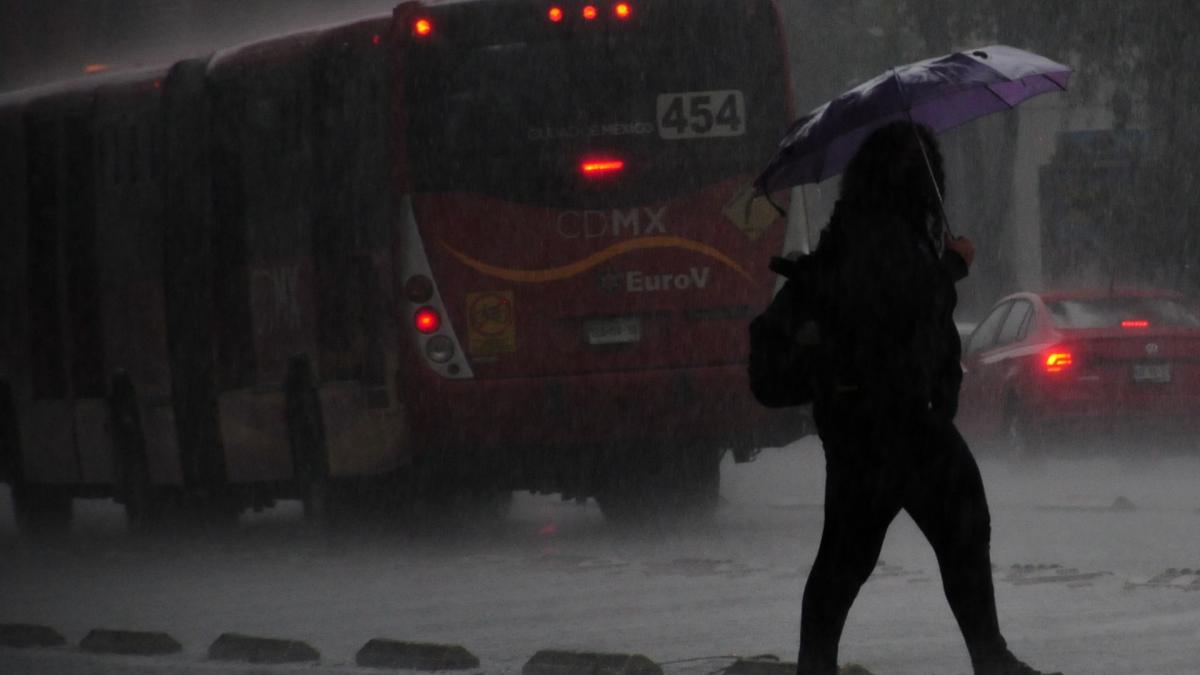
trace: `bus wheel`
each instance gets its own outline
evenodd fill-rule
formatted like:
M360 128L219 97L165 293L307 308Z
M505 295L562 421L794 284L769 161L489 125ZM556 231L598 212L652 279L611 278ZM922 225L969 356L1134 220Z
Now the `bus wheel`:
M20 435L15 403L11 390L6 382L0 382L0 460L10 485L10 491L16 523L21 533L32 536L62 534L70 530L73 512L73 498L69 491L52 486L32 485L25 482L21 458Z
M678 524L685 521L702 522L712 519L719 504L720 464L724 450L683 446L667 448L645 448L608 455L601 483L596 491L596 500L607 519L619 523L643 523Z
M20 533L32 536L59 535L69 532L73 516L73 498L69 492L52 486L28 485L21 482L14 482L11 492L15 519Z
M145 439L142 429L135 388L127 373L121 372L114 376L109 401L110 423L116 460L117 498L124 506L127 524L131 530L141 532L153 530L163 517L164 501L155 493L150 477Z
M311 524L330 525L336 515L335 485L331 477L318 392L310 361L306 355L297 355L289 360L286 388L286 417L297 493L303 505L305 517Z
M458 504L460 513L468 519L485 522L501 521L507 518L511 510L513 499L513 491L491 486L484 486L472 489L468 489L460 493Z

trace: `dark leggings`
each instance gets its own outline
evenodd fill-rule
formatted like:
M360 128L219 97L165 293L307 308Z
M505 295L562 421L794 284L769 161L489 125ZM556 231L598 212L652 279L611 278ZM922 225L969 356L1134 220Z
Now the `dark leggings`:
M1007 650L996 615L989 550L990 519L979 470L971 452L952 422L932 412L878 414L856 407L825 421L821 436L825 442L827 469L824 527L816 560L807 581L803 599L799 667L800 674L837 673L838 644L851 604L875 567L889 525L902 508L909 513L935 550L947 599L965 639L973 664L1001 657Z

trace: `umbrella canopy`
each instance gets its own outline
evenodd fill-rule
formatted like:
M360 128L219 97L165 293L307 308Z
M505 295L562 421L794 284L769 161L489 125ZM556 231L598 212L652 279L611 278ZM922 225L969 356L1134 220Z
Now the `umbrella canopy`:
M1001 44L946 55L894 68L846 92L792 123L777 152L755 183L758 193L765 194L800 184L815 183L841 173L866 137L874 130L893 121L909 119L939 133L993 112L1009 109L1034 96L1067 88L1071 68L1033 53Z

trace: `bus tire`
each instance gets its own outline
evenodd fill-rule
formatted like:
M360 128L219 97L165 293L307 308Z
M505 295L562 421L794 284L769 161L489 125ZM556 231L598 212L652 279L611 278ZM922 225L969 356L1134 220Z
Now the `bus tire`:
M286 415L296 491L302 503L306 520L314 525L329 526L336 517L335 485L331 476L319 397L310 361L307 355L298 355L289 359L285 398Z
M151 480L145 438L142 428L136 390L127 372L119 372L113 378L109 402L110 422L116 465L116 498L123 505L129 529L136 532L150 532L163 520L164 500L156 492Z
M687 521L704 522L712 519L719 505L720 467L723 450L685 446L647 449L610 455L595 497L606 519L619 524L651 524L676 525Z
M14 398L7 382L0 381L0 461L10 486L10 495L18 531L25 535L36 536L63 534L69 531L73 514L73 498L68 488L28 484L24 479L21 450L19 423Z

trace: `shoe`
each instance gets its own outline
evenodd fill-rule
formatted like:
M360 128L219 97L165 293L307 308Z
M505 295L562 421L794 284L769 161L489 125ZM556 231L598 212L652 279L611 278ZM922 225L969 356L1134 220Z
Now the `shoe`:
M998 661L984 663L975 664L975 675L1064 675L1060 672L1045 672L1034 669L1010 654Z

